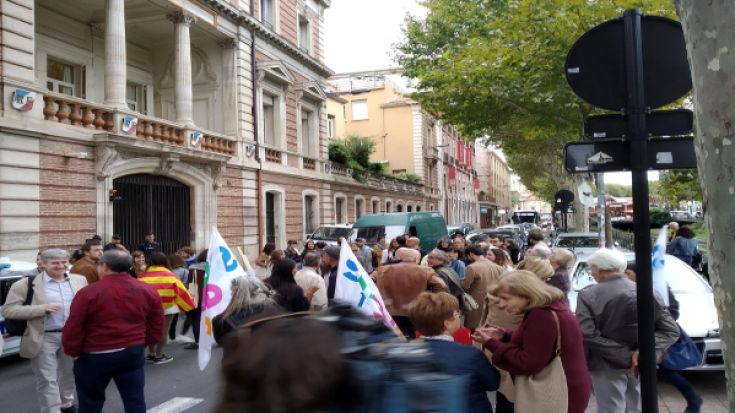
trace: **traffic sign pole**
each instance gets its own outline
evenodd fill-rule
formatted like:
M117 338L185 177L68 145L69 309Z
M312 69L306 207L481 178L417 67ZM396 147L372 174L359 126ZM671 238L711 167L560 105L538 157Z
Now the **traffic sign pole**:
M638 9L625 11L623 19L624 28L626 91L626 113L628 117L628 129L630 140L630 149L632 177L634 235L637 276L637 297L639 368L641 383L641 395L642 411L648 413L658 413L658 407L654 322L654 313L649 206L647 170L648 162L648 149L646 119L647 110L644 93L643 58L641 24L641 13Z

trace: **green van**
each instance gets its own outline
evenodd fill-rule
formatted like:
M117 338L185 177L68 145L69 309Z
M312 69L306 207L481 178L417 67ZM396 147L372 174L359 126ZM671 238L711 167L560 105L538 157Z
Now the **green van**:
M353 233L358 237L364 238L368 244L375 245L380 237L385 237L386 246L394 238L400 235L409 235L419 237L422 250L429 251L435 247L438 240L448 236L447 225L440 212L425 212L416 212L388 213L363 215L352 225Z

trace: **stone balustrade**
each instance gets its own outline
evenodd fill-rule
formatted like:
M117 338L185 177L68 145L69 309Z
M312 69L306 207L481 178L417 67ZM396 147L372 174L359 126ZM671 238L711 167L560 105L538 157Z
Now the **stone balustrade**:
M235 142L232 138L220 135L216 135L211 133L208 133L203 136L203 141L201 147L203 150L225 154L230 155L235 155Z
M282 153L278 150L269 148L265 148L265 159L267 162L278 163L282 163Z
M403 192L418 195L424 195L424 187L422 184L405 181L389 176L382 175L366 171L359 171L359 176L366 186L370 188L398 192ZM326 162L324 166L325 173L339 177L346 177L353 179L355 170L342 164L331 162Z
M308 158L303 158L303 168L305 169L312 170L316 170L316 162L314 159Z
M114 127L114 114L112 110L91 104L86 101L69 97L63 97L47 95L43 97L44 104L43 115L45 120L103 131L111 131Z
M179 146L183 146L185 142L185 129L177 126L172 123L160 120L156 120L149 118L138 117L138 122L135 133L138 138L170 144Z

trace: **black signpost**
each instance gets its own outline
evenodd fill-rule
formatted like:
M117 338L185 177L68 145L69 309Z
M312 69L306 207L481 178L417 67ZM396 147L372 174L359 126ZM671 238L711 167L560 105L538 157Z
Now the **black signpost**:
M567 56L566 71L568 82L578 96L595 106L621 112L617 114L589 117L585 124L585 135L595 141L570 143L565 148L565 167L569 172L580 173L630 170L632 174L636 266L638 270L637 289L639 367L641 379L642 412L653 413L658 411L656 384L656 362L653 312L654 308L647 169L686 169L695 168L693 137L670 137L690 134L692 114L686 110L650 112L654 108L671 103L691 90L691 80L682 28L679 22L656 16L642 16L639 10L627 10L622 18L606 22L590 30L575 43Z

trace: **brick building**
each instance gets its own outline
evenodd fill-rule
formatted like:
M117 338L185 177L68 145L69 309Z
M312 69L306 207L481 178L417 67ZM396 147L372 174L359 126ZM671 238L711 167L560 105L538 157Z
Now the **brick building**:
M252 256L266 240L285 246L286 239L300 239L318 224L353 220L356 215L382 210L396 200L423 208L435 201L423 186L392 179L371 177L364 183L354 180L341 166L329 163L326 148L327 123L324 84L332 73L323 63L323 14L330 0L204 0L184 2L169 0L0 0L0 70L2 89L0 125L0 255L31 261L40 247L74 248L95 233L106 239L118 232L129 247L139 243L145 231L153 230L168 251L186 244L205 249L213 224L233 246L243 246Z

